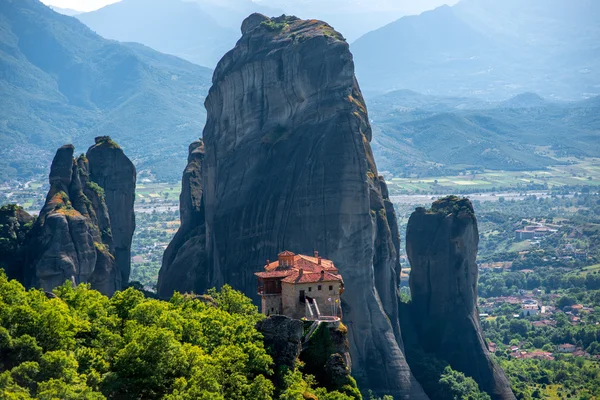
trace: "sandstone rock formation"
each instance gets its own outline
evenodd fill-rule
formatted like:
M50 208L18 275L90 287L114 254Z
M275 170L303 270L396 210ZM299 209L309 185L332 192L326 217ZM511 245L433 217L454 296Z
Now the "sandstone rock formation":
M491 359L480 327L477 306L477 286L478 268L476 262L478 243L478 229L473 207L469 200L451 196L434 202L431 209L418 208L410 217L407 228L406 249L411 266L410 285L412 300L411 307L413 326L421 346L426 352L431 353L446 361L454 368L474 378L483 390L489 393L495 399L514 399L508 380L498 365Z
M182 190L180 196L180 218L181 226L164 253L162 267L159 274L158 285L158 293L164 297L168 297L176 290L182 292L193 292L199 288L208 287L209 281L202 281L207 278L203 271L206 262L204 212L202 174L202 165L205 153L203 142L199 140L192 143L189 147L188 163L182 178Z
M30 215L21 207L13 204L11 204L0 207L0 269L4 269L9 279L16 279L23 282L23 264L25 260L25 242L27 235L36 219Z
M312 322L293 319L282 315L273 315L257 323L256 327L264 335L264 344L274 361L275 379L282 380L284 371L293 370L297 367L297 361L300 360L304 363L303 372L314 376L317 380L319 386L325 387L331 391L337 390L342 392L350 387L356 387L356 383L350 378L351 367L348 338L348 330L344 325L322 323L309 339L305 335Z
M295 369L297 360L301 352L302 348L301 342L303 335L303 322L284 316L275 315L261 321L257 324L257 328L264 336L264 344L273 358L276 372L282 367L285 367L290 370Z
M404 358L397 312L398 247L399 239L393 208L387 199L384 179L379 177L370 147L371 133L366 107L355 76L352 56L344 38L327 24L316 20L305 21L292 17L269 18L254 13L242 25L242 36L235 48L225 55L214 72L213 84L205 103L208 113L204 135L205 154L196 163L192 154L183 182L181 230L165 254L159 281L159 295L169 297L173 290L202 292L211 287L227 283L256 299L256 282L253 274L283 249L310 254L316 250L336 263L346 282L346 293L343 298L344 323L349 327L353 372L361 387L402 398L426 396L413 377Z
M89 171L90 179L102 187L111 222L111 228L115 252L115 259L116 265L121 274L121 280L125 285L129 280L131 265L131 247L133 235L135 228L135 219L134 208L136 181L136 169L134 165L114 141L109 136L103 136L95 139L95 145L89 148L86 155L89 160Z
M349 352L348 331L347 327L341 324L333 324L321 323L318 329L314 332L310 338L305 337L304 348L299 358L305 363L303 372L315 376L320 385L325 387L331 391L337 390L343 392L346 385L351 386L357 385L350 379L351 365L351 361Z
M95 289L110 296L128 282L122 280L122 276L115 259L116 252L113 237L110 213L105 200L105 189L91 178L91 170L104 171L105 161L114 159L110 152L122 152L110 138L103 137L96 140L96 144L87 154L92 154L96 147L109 147L110 151L103 151L103 160L99 162L96 154L92 160L83 154L76 159L73 158L74 149L73 145L65 145L58 150L52 164L49 180L50 188L46 201L30 233L26 246L27 255L23 271L23 281L26 286L39 287L49 291L68 280L75 284L88 282ZM118 219L120 214L125 216L133 214L133 203L123 205L124 209L115 211ZM109 180L122 181L119 169L114 169L108 174Z

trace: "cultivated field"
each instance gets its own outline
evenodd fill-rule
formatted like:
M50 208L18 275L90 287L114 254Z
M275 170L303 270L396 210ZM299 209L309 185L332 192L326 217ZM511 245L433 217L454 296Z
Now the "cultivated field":
M395 177L388 180L388 185L391 192L395 194L426 193L474 193L482 191L521 190L534 190L543 186L550 188L556 187L589 185L594 186L600 186L600 158L592 158L583 160L563 159L564 165L552 166L545 170L533 171L485 171L481 173L469 173L451 176L443 176L399 178Z

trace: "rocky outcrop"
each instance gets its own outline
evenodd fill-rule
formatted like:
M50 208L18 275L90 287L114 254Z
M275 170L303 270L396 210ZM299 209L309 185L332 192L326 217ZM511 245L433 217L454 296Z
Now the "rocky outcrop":
M393 207L386 201L384 180L379 177L370 147L371 133L366 107L355 76L352 56L344 38L327 24L316 20L305 21L292 17L269 18L255 13L242 23L242 36L235 48L225 55L214 72L213 84L205 103L208 115L203 137L206 152L199 165L188 165L188 170L200 171L200 179L184 181L183 188L191 184L189 192L201 194L200 207L204 207L194 222L188 222L183 216L188 207L182 204L182 232L167 250L160 275L159 295L169 297L173 289L201 291L227 283L256 299L255 273L284 248L309 255L316 249L334 262L344 277L346 289L343 299L344 322L348 325L354 376L362 387L401 398L426 396L411 374L403 354L397 311L398 248L399 240Z
M337 321L336 323L321 323L317 329L310 337L305 337L304 348L299 358L304 362L303 372L315 376L320 386L326 387L329 391L339 391L344 392L349 388L356 388L347 393L355 398L361 398L356 387L356 382L350 377L351 367L351 363L349 351L348 332L347 327ZM313 322L306 321L307 327Z
M347 328L339 323L321 323L310 338L305 336L314 322L297 320L281 315L273 315L257 323L256 329L264 335L263 341L266 349L273 358L276 381L283 385L285 372L296 368L298 359L303 363L303 373L310 374L316 378L319 386L325 387L331 391L335 390L347 393L357 399L361 398L355 382L351 377L348 332Z
M206 250L202 174L202 166L205 154L203 142L199 140L192 143L189 147L188 163L182 178L182 190L180 196L180 218L181 224L179 229L164 253L162 267L159 274L158 285L158 294L164 297L168 297L175 291L191 293L202 287L208 287L210 278L204 274L206 263Z
M50 188L46 201L31 231L26 244L27 254L23 271L23 281L26 286L43 288L47 292L69 280L73 284L90 283L92 288L110 296L126 284L116 262L116 249L114 243L110 212L105 199L105 189L91 178L91 170L101 170L106 160L99 162L96 154L92 160L83 154L76 159L73 158L74 149L73 145L65 145L58 150L52 164L49 178ZM133 214L133 203L126 209L122 210L122 215ZM109 175L118 182L121 178L119 172L115 170ZM116 146L112 140L104 138L105 145ZM110 160L111 154L103 154Z
M455 197L448 197L434 202L431 209L418 208L410 217L407 229L406 248L411 267L411 271L409 283L412 297L411 310L413 326L420 345L426 352L431 353L448 362L452 367L475 379L483 390L489 393L495 399L515 399L509 383L504 373L491 358L479 322L479 317L476 305L478 269L476 262L479 236L473 207L469 200Z
M0 269L4 269L9 279L16 279L23 282L23 266L25 259L25 242L27 234L33 225L35 218L27 213L22 207L13 204L10 204L0 207Z
M297 360L302 350L303 322L284 316L275 315L260 321L257 325L257 330L263 334L264 338L263 340L265 347L273 358L276 373L279 373L284 367L289 370L295 370Z
M89 148L86 155L89 160L89 171L90 179L102 187L111 222L111 229L115 252L114 253L116 265L121 275L121 282L126 284L129 280L131 265L131 247L135 224L134 206L136 183L136 168L120 147L108 136L103 136L95 138L95 145Z

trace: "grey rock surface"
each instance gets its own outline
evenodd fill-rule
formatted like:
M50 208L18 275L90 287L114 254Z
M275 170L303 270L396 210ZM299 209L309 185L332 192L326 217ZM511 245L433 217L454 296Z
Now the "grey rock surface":
M264 338L264 344L273 358L275 371L282 367L286 367L290 370L294 370L296 366L296 362L301 352L302 348L301 342L303 333L303 325L302 321L283 316L275 315L260 321L257 325L257 330L263 334Z
M202 168L205 153L203 141L199 140L192 143L189 147L188 165L184 171L182 179L182 190L180 196L180 227L164 253L162 267L159 274L158 285L158 294L166 299L171 296L174 291L186 292L191 293L196 291L198 287L207 287L211 278L205 275L206 261L205 235Z
M117 267L121 274L121 280L125 285L129 280L131 265L131 247L135 225L134 205L137 173L135 166L118 145L107 136L95 137L95 145L89 148L86 155L90 162L90 179L104 189L105 199L111 222L111 228L115 251L115 259Z
M49 292L66 281L76 284L83 283L90 283L92 288L110 296L117 290L121 289L127 282L122 280L122 276L116 261L117 252L113 238L110 211L105 200L105 192L99 184L91 179L91 169L103 170L104 163L111 161L112 155L104 153L100 162L97 154L91 159L83 155L74 160L73 156L74 150L73 145L65 145L58 150L53 161L49 178L50 188L46 201L29 235L25 247L27 252L23 269L22 280L27 287L39 287ZM133 214L133 202L122 205L123 209L116 213L116 217ZM114 168L110 175L117 182L122 180L121 174L129 171Z
M161 297L169 297L173 289L188 290L190 285L178 277L192 275L197 293L227 283L257 300L255 272L284 249L306 254L317 250L325 257L334 261L344 278L346 289L343 299L344 324L348 325L353 374L361 387L400 398L426 398L410 371L404 356L397 313L398 245L398 229L388 221L395 220L393 208L387 207L370 146L371 130L365 104L355 77L352 56L344 38L327 24L316 20L304 21L291 16L267 19L253 14L243 25L244 34L234 49L225 55L215 70L212 87L205 103L209 115L203 136L205 153L201 168L204 217L185 229L185 237L166 253L160 276ZM193 262L194 274L184 262L177 264L176 258L184 256Z
M411 272L409 281L412 299L411 307L413 326L423 349L446 361L455 369L473 377L484 391L488 392L493 399L514 399L509 382L503 371L491 358L479 323L479 314L477 308L477 284L478 270L476 259L479 240L477 222L472 205L468 199L460 199L456 197L449 197L434 202L431 209L418 208L410 217L407 228L406 248L411 267Z
M4 270L8 278L23 281L23 266L26 254L26 249L25 245L28 232L31 228L36 218L29 214L21 207L14 204L10 204L0 207L0 268Z

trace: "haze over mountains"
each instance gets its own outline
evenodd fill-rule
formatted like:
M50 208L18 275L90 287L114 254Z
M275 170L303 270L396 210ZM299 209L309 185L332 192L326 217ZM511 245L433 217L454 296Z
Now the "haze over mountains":
M397 5L381 1L368 6L352 0L337 1L231 0L219 2L212 0L124 0L95 11L76 16L101 35L111 39L139 42L160 51L178 56L198 64L213 68L222 55L232 48L239 36L239 25L242 19L253 11L269 15L291 14L325 20L344 34L352 46L358 77L367 96L392 90L407 89L430 94L472 96L498 100L529 91L551 98L575 100L600 94L600 44L600 3L589 0L530 0L526 1L462 0L453 6L445 5L421 14L397 18L413 11L420 11L417 6ZM420 5L424 7L444 3L440 0Z
M0 11L0 139L3 145L0 149L0 178L5 179L46 171L53 149L65 143L73 143L81 148L98 136L111 135L127 149L141 172L149 164L153 164L153 171L163 178L170 173L179 175L184 162L180 165L165 157L165 153L185 156L188 142L198 137L204 123L205 111L201 103L210 83L211 71L175 57L162 54L138 44L126 44L103 39L74 18L58 14L36 0L5 0Z
M600 94L600 3L592 0L533 0L525 1L463 0L453 7L443 6L416 16L405 17L362 37L351 45L356 61L358 78L367 93L380 93L396 89L409 89L424 93L481 97L498 100L529 91L557 99L579 99Z
M373 147L382 169L399 174L405 173L441 175L469 170L538 170L557 163L556 157L598 157L600 153L600 96L583 101L561 103L546 100L535 94L525 93L501 102L489 102L474 98L425 95L402 89L370 100L370 117L375 128Z
M80 14L81 14L81 12L73 9L57 7L55 6L51 6L49 7L58 13L69 16L74 16Z
M553 163L556 155L598 156L599 106L596 96L600 90L598 35L598 3L584 0L518 1L465 0L452 7L445 6L418 16L405 17L356 41L351 47L375 132L373 146L383 170L398 172L440 172L440 168L461 170L470 168L537 169ZM0 12L0 101L0 139L8 145L0 148L0 180L46 172L54 149L69 141L81 147L99 135L112 135L126 150L142 174L149 173L161 180L179 180L188 143L201 136L205 115L202 99L206 96L213 71L140 45L103 39L75 19L54 12L35 0L7 0ZM239 36L239 20L255 9L271 15L284 12L271 6L292 7L290 2L241 0L188 2L181 0L125 0L96 11L76 16L100 30L108 29L120 40L138 40L166 52L211 65L233 46ZM317 2L302 2L307 14L319 8ZM590 98L588 102L567 104L556 100ZM321 13L334 12L332 6L322 6ZM174 163L163 154L177 155ZM518 95L531 91L540 95ZM565 136L574 139L565 144Z
M95 11L81 14L76 17L105 38L129 42L138 42L165 53L175 55L197 64L213 68L221 57L234 46L240 35L239 26L244 17L254 12L277 14L282 12L259 5L250 0L215 2L208 0L193 1L185 0L123 0Z

